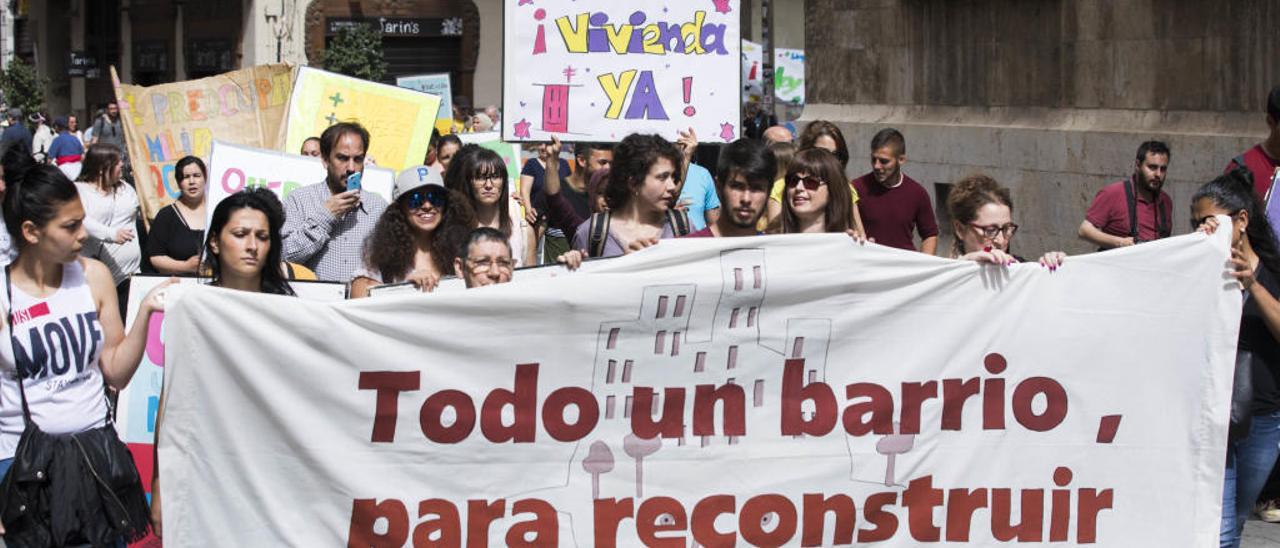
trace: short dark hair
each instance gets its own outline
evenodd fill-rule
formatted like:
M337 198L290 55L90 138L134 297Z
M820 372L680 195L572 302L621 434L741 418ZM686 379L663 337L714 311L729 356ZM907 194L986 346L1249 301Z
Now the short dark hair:
M642 184L650 169L662 157L673 163L675 180L682 180L682 156L678 148L671 142L656 134L629 134L614 149L615 155L610 172L610 179L605 191L606 202L612 210L618 210L625 206L633 196L633 187Z
M1267 112L1274 122L1280 123L1280 84L1272 88L1268 96L1267 105Z
M905 139L901 132L893 128L886 128L879 131L874 135L869 149L873 152L887 146L893 148L899 156L906 153Z
M349 134L358 134L361 138L366 152L368 151L370 143L370 134L364 127L357 122L340 122L331 126L324 130L320 137L320 147L322 157L328 159L337 141L343 136Z
M507 250L509 254L512 252L509 240L498 230L491 227L480 227L471 231L467 236L459 248L458 257L465 261L469 257L471 248L476 244L485 241L493 241L502 243Z
M174 173L175 181L182 181L182 173L186 166L194 164L201 170L203 176L207 179L208 175L207 168L204 162L198 157L189 155L182 158L175 164Z
M773 150L761 140L743 138L735 141L724 147L721 151L717 166L717 186L722 187L732 181L735 175L740 175L749 182L764 182L770 185L777 176L777 162Z
M574 153L576 158L589 158L590 154L595 151L612 151L613 145L609 143L593 142L580 142L574 144Z
M1136 156L1136 162L1140 163L1145 160L1148 154L1164 155L1171 158L1171 154L1169 146L1165 142L1154 140L1150 140L1142 143L1138 149Z

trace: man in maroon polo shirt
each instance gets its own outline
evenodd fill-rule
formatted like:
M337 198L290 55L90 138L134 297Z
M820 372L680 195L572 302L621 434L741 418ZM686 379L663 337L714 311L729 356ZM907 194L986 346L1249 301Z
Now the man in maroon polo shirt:
M1238 156L1228 163L1225 171L1230 171L1241 165L1245 166L1253 175L1255 191L1260 198L1266 199L1276 180L1280 178L1280 86L1275 86L1270 92L1267 99L1267 112L1266 121L1270 131L1267 139Z
M1078 236L1103 250L1129 246L1170 236L1172 229L1172 201L1168 194L1162 191L1170 160L1170 148L1162 141L1148 141L1141 144L1136 155L1133 174L1128 178L1108 185L1098 192L1078 230Z
M920 252L931 255L935 254L938 237L938 228L929 194L919 183L902 173L901 168L906 161L905 138L895 129L887 128L878 132L873 138L870 146L872 171L852 182L859 199L857 207L868 238L880 244L907 250L915 250L913 231L921 238Z
M729 237L758 235L757 223L765 213L771 187L776 174L776 156L763 141L743 138L728 145L720 152L717 168L716 189L721 205L721 213L714 223L699 231L687 235L686 237Z

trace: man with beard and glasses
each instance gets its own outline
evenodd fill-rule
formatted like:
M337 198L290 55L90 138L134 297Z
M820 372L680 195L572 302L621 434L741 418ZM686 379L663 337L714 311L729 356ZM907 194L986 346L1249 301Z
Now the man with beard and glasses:
M715 189L721 204L720 214L714 223L701 230L691 233L686 237L729 237L758 235L757 224L766 211L770 189L777 174L776 160L773 152L763 141L752 139L740 139L724 147L719 157Z
M866 237L882 245L912 251L916 250L912 232L917 233L921 241L919 251L929 255L935 254L939 232L930 197L925 188L902 172L902 167L907 161L905 139L897 129L887 128L880 131L873 137L870 148L871 172L853 181L852 185L858 198L857 208Z
M1097 193L1078 231L1079 237L1098 246L1102 250L1129 246L1170 236L1172 231L1172 199L1162 189L1167 173L1171 155L1167 144L1159 141L1148 141L1141 144L1137 153L1133 173L1129 178L1108 185Z

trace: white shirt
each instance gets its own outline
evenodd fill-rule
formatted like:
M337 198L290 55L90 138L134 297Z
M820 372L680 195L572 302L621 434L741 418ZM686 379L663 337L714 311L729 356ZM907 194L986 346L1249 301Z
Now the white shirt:
M103 194L94 183L77 182L76 186L86 213L84 224L90 237L85 243L80 255L97 259L105 263L112 272L113 282L117 285L140 270L141 252L137 237L123 244L113 244L117 232L122 228L135 229L139 204L136 192L129 184L119 184L111 194Z
M78 433L105 424L107 406L99 360L102 349L104 336L91 290L79 260L63 265L62 285L50 297L38 298L28 295L14 285L13 290L16 341L22 349L25 381L24 385L33 420L40 429L50 434ZM12 458L24 427L24 423L13 347L14 334L7 319L0 333L0 458ZM0 285L0 306L6 316L10 308L4 289ZM4 271L0 268L0 284L4 284Z

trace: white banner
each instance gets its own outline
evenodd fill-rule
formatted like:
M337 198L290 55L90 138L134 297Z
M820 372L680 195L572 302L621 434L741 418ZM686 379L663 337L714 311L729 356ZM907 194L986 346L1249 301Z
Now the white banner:
M552 133L570 141L619 141L632 132L657 133L674 140L678 131L693 127L703 140L729 142L739 137L740 0L703 0L698 2L569 0L504 0L503 139L509 141L547 141Z
M1065 542L1109 546L1207 546L1217 541L1231 378L1241 297L1223 278L1228 233L1192 235L1071 259L1054 274L1034 263L1002 268L853 243L842 235L673 240L622 258L589 262L576 274L464 291L331 304L205 288L181 290L166 323L167 407L160 435L166 545L398 546L438 541L445 545L642 546L669 539L706 546L870 543L909 547L927 543Z
M283 201L290 192L307 185L326 181L326 169L318 158L241 146L214 140L209 160L209 177L206 189L206 217L210 219L217 204L227 197L245 188L256 187L265 187L273 191ZM392 170L366 164L361 183L363 191L377 194L390 204L395 175Z

